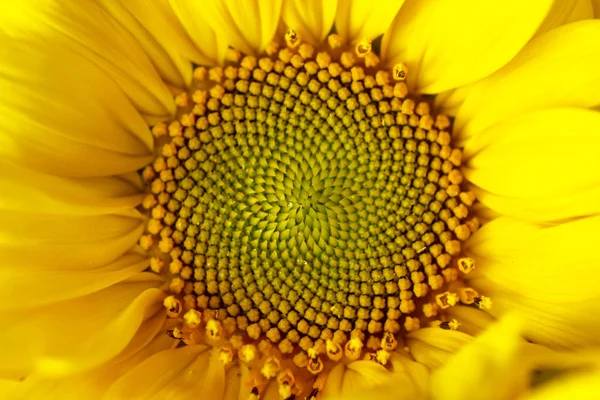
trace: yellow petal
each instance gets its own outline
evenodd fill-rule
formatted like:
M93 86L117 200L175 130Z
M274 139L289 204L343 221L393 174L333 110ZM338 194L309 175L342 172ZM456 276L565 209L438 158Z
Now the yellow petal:
M132 253L128 253L111 263L102 267L89 270L57 270L41 269L34 271L28 269L4 267L0 268L0 310L7 310L24 309L83 296L103 289L135 275L148 267L148 257ZM35 286L35 290L30 289Z
M565 220L575 217L593 215L600 213L600 187L590 187L574 192L564 192L559 195L547 196L523 196L509 197L502 195L494 194L481 189L474 189L477 199L491 209L500 214L532 222L542 223Z
M534 39L506 66L491 76L475 84L471 92L458 112L455 122L454 129L460 144L493 124L524 113L552 107L592 107L600 104L600 71L594 67L600 63L600 42L591 38L600 37L600 20L586 20L558 27Z
M88 400L100 400L111 385L122 376L149 357L156 353L167 349L172 346L173 340L163 333L159 333L145 346L132 356L121 362L108 362L95 369L79 374L62 378L47 378L31 375L17 388L12 397L3 397L17 400L47 399L66 400L80 400L84 398Z
M197 399L200 394L207 399L222 399L224 393L225 369L218 357L217 350L211 350L206 346L187 346L182 348L162 351L149 358L119 379L106 393L105 398L114 400L138 398L143 399Z
M335 18L335 22L337 33L341 36L344 41L353 43L363 39L372 40L386 31L405 0L388 0L375 3L368 0L340 0L338 4L338 9Z
M382 44L382 57L388 66L401 62L408 66L408 83L422 93L434 94L474 82L489 75L509 62L522 48L533 35L545 17L552 3L552 0L540 0L524 3L518 0L457 3L453 0L407 0L394 20L390 29L384 36Z
M327 400L359 400L375 398L380 398L388 400L414 400L425 399L428 388L428 382L429 372L425 366L400 353L393 352L387 366L389 371L380 370L376 364L372 369L371 374L357 374L349 368L343 365L336 366L329 374L323 394Z
M300 34L302 40L315 45L320 45L332 28L336 14L336 10L338 5L336 0L285 0L283 3L282 14L281 16L286 25Z
M478 291L492 298L493 306L490 312L496 315L512 310L518 310L525 316L524 331L527 337L538 343L572 348L598 343L597 333L600 328L600 321L593 317L600 312L597 271L598 255L593 249L597 246L595 233L600 227L600 217L583 218L547 227L537 226L505 217L490 222L473 235L467 251L482 265L470 283Z
M152 147L152 138L147 125L116 83L85 58L60 48L29 41L13 39L9 41L2 39L3 43L0 47L0 57L5 60L0 67L0 152L5 159L43 172L65 176L97 176L118 174L136 170L149 161Z
M218 36L206 20L205 9L205 3L192 0L169 0L170 7L178 19L178 24L182 26L186 33L194 44L194 47L189 51L192 55L190 58L197 64L213 66L218 64L223 61L228 45L226 38Z
M203 60L200 53L186 32L172 9L166 0L148 2L143 0L101 0L100 5L127 29L136 39L163 80L172 86L182 89L191 84L192 72L191 60L200 64Z
M600 144L600 137L594 127L600 126L600 112L581 109L548 109L519 117L491 127L466 143L464 152L467 162L464 174L468 180L486 191L500 196L527 200L546 208L545 199L550 199L550 203L559 205L568 201L562 199L573 199L581 192L587 191L597 186L600 181L600 160L598 156L597 149ZM564 210L557 210L557 215L564 214ZM581 215L577 213L570 216L575 217Z
M539 35L559 26L581 20L594 18L594 11L590 0L563 0L559 1L554 1L551 9L543 23L540 26L536 34Z
M249 0L241 2L236 0L209 0L202 2L190 0L186 2L190 12L196 11L197 15L192 14L189 18L194 18L196 23L204 23L211 27L215 34L219 43L224 43L247 54L256 54L263 50L273 38L279 22L282 0ZM192 36L198 47L202 50L204 38Z
M0 176L0 209L39 214L70 215L93 215L113 213L136 207L141 201L143 195L137 187L129 181L120 177L63 178L27 169L8 163L4 160L0 160L0 168L3 172Z
M460 325L460 331L475 337L487 329L495 320L487 313L474 307L468 306L456 306L445 310L447 319L456 319Z
M329 374L325 383L325 389L322 394L326 400L355 400L373 398L377 396L391 400L423 399L427 390L427 380L429 374L425 366L412 360L407 356L393 351L386 368L372 362L356 361L347 365L337 365ZM402 390L397 389L402 386Z
M127 94L140 112L151 117L166 118L175 111L173 99L143 50L133 36L99 6L92 1L66 3L56 0L31 0L26 2L18 2L3 3L0 7L0 22L4 30L12 37L21 37L36 38L37 45L50 52L46 47L49 43L63 46L88 59L108 74ZM81 84L102 89L101 82L89 81ZM62 66L60 58L55 56L52 61Z
M432 369L437 368L444 364L449 357L460 350L463 346L471 341L472 337L462 332L453 330L445 330L438 328L430 327L432 328L423 328L411 333L407 334L407 344L414 359L419 362Z
M46 269L90 269L110 263L135 245L142 232L144 223L141 219L113 215L78 217L39 215L35 216L25 213L0 211L0 218L3 222L0 232L0 257L3 265L11 268Z
M58 376L71 374L88 369L101 364L112 358L125 348L141 324L155 313L162 310L163 291L152 288L159 285L160 281L152 279L138 282L120 283L83 297L43 306L26 311L1 312L0 317L6 327L0 333L0 340L2 347L0 354L0 374L14 376L31 372L44 376Z
M521 339L519 335L520 329L519 319L506 319L491 328L455 355L449 358L444 366L432 374L431 380L432 398L443 400L474 400L478 399L505 400L513 399L524 390L526 384L527 372L522 369L522 365L517 363L519 346Z
M600 398L600 369L589 372L576 374L573 376L569 375L554 382L550 382L539 389L532 392L529 396L523 397L523 400L553 400L576 399L584 400L587 399L591 400Z

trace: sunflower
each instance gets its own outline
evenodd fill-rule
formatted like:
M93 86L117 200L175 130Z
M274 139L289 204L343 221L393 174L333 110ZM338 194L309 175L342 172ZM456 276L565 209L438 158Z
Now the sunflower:
M33 0L1 5L0 121L1 307L0 391L6 399L364 399L379 396L386 399L512 399L539 389L538 397L568 393L597 393L599 302L596 245L599 197L600 73L600 4L595 0L476 1L420 0L369 2L365 0L83 0L79 1ZM569 379L578 369L589 373L571 383Z

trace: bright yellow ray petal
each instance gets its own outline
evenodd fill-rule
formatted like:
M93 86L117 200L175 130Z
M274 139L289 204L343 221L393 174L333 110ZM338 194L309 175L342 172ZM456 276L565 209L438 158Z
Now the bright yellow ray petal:
M449 358L446 364L441 368L433 373L431 379L432 398L438 400L474 400L478 399L505 400L513 399L525 389L528 372L521 363L517 363L520 340L520 325L518 319L507 319L491 328L455 355Z
M523 400L561 400L568 399L591 400L600 398L600 368L590 372L577 374L573 376L568 376L549 383L537 390L532 392L529 396L523 397Z
M108 265L98 268L82 270L52 270L42 269L35 271L7 266L0 267L0 310L6 310L25 309L43 305L49 303L61 301L90 294L133 276L148 267L147 257L132 253L128 253Z
M354 370L342 364L335 367L328 376L323 394L327 400L355 400L368 399L380 397L389 400L417 400L426 398L427 386L429 372L425 366L400 353L393 352L387 366L390 371L384 371L376 365L360 374L362 368L369 365L359 361Z
M172 97L139 44L121 25L94 2L90 0L66 3L56 0L31 0L26 2L3 2L0 8L0 26L12 37L20 37L35 38L39 47L44 47L49 43L61 45L88 59L109 75L127 94L140 112L152 118L166 118L176 110ZM99 82L89 81L87 85L100 85ZM53 61L62 66L56 55Z
M99 4L128 30L137 40L163 80L172 86L182 89L191 83L192 74L191 60L201 64L203 60L199 52L183 28L169 4L167 0L161 0L149 2L144 0L100 0Z
M494 72L510 61L533 35L545 17L552 3L552 0L540 0L524 3L518 0L458 3L453 0L407 0L394 20L390 29L384 36L382 44L382 57L387 65L392 65L401 62L408 66L408 83L422 93L438 93L476 81Z
M559 1L554 1L551 9L543 23L540 26L536 34L539 35L559 26L581 20L594 18L594 11L590 0L563 0Z
M458 139L462 143L495 123L520 114L541 109L555 107L592 107L600 104L600 71L595 66L600 63L600 41L590 39L600 37L600 20L586 20L559 27L532 40L514 60L498 72L476 84L460 109L456 117L454 129Z
M331 29L336 17L336 10L338 5L336 0L285 0L283 3L282 14L282 18L286 25L300 34L302 40L315 45L321 44Z
M550 203L559 206L567 199L574 200L579 193L588 191L600 183L600 162L597 151L600 141L596 127L600 126L600 112L580 109L548 109L523 116L494 126L474 137L466 143L464 152L467 162L464 171L465 177L471 182L489 192L500 196L522 199L534 200L543 209L549 205L545 203L545 198L551 199ZM575 214L568 217L576 217L580 215L575 207L570 207ZM564 210L557 210L557 216L564 215ZM585 205L586 199L581 199Z
M337 33L341 36L344 41L353 43L363 39L372 40L386 31L405 0L390 0L380 1L375 3L369 0L339 0L335 21Z
M173 340L164 334L158 334L139 351L132 356L121 362L109 362L99 367L81 374L60 378L50 379L38 376L31 376L27 378L13 395L15 397L5 397L16 400L36 399L79 400L83 398L87 400L100 400L111 385L123 375L149 357L156 353L167 349L172 346Z
M0 257L2 264L11 268L46 269L91 269L110 263L135 245L142 232L144 223L141 219L114 215L94 216L85 217L81 216L52 216L0 211L3 225L0 229Z
M213 66L218 64L223 61L228 44L226 38L220 37L217 34L207 22L205 13L203 12L205 8L205 3L192 0L168 0L170 6L177 18L180 24L194 44L191 59L198 64Z
M0 160L0 194L0 209L39 214L72 215L94 215L114 213L135 207L140 203L143 196L138 187L127 180L119 177L67 178L58 177L31 170Z
M31 371L43 376L61 376L88 369L101 364L112 358L125 348L143 321L162 309L163 292L152 288L158 286L161 282L147 275L148 280L126 283L120 283L87 296L25 311L0 312L0 316L6 328L0 332L0 338L3 344L3 351L0 355L0 373L4 375L9 374L14 377L18 374L25 374Z
M48 45L43 47L33 42L14 39L0 45L0 57L11 61L3 62L0 68L0 153L6 159L48 173L66 176L98 176L118 174L137 170L149 160L152 146L152 137L144 121L117 84L89 61L69 51Z
M209 0L202 2L191 1L185 2L190 12L194 11L198 14L193 14L189 17L194 19L196 23L204 23L211 27L217 37L217 41L233 47L247 54L258 54L272 40L279 23L282 0L251 0L240 2L236 0ZM201 50L204 38L192 36ZM171 4L177 3L172 0Z
M133 398L156 399L176 398L181 400L196 399L201 395L211 399L223 399L225 376L225 368L218 358L218 352L205 346L187 346L182 348L162 351L149 358L118 380L105 395L105 399L129 399Z
M468 306L456 306L445 310L447 319L456 319L460 325L460 331L475 337L487 329L496 320L487 313L474 307Z
M445 363L447 359L472 340L471 336L459 331L451 330L445 330L438 328L430 327L420 329L407 335L407 344L414 359L432 369L438 368Z
M510 310L520 310L525 317L524 331L527 336L536 342L555 346L578 347L598 342L597 332L600 328L600 321L593 317L600 312L597 274L595 270L598 263L598 255L592 250L597 246L595 233L600 227L600 217L584 218L562 223L555 226L541 227L504 217L490 222L473 235L467 251L482 264L470 283L478 291L491 297L493 301L491 312L497 315Z

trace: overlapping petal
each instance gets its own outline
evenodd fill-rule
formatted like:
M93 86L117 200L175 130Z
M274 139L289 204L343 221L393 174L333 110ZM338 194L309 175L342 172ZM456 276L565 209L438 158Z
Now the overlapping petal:
M67 3L56 0L31 0L26 2L3 2L0 8L0 30L7 38L25 38L34 41L40 49L46 48L46 53L51 53L48 45L61 46L74 52L98 67L111 78L128 96L138 110L150 120L161 120L171 115L176 110L170 93L141 46L132 35L93 0L85 0ZM66 61L57 64L66 69L63 77L70 77ZM91 79L81 85L101 85ZM30 70L23 70L27 74L35 74ZM59 55L55 54L54 63L58 59ZM3 47L6 39L2 39Z
M338 0L285 0L283 4L281 17L287 27L292 29L299 33L303 40L314 45L320 45L332 28L338 7Z
M27 310L2 311L0 317L5 328L0 332L3 348L0 358L0 373L11 378L24 377L31 372L45 376L56 376L72 374L102 364L115 356L125 348L142 323L161 309L161 301L164 296L162 291L153 288L159 285L160 281L150 276L146 276L141 280L120 283L79 298L46 305Z
M115 175L137 170L151 159L152 137L143 119L117 83L84 57L63 48L51 45L41 46L37 41L14 39L0 45L0 57L5 60L0 67L0 153L4 159L19 165L45 173L68 177L87 177Z
M600 212L599 203L600 163L596 150L600 144L600 137L596 128L600 125L600 112L581 109L565 108L544 110L517 117L493 126L468 141L465 146L466 166L463 172L469 181L481 188L478 198L486 205L503 214L541 222L559 220L594 214Z
M535 225L505 217L499 218L485 225L470 238L468 251L481 265L470 282L476 289L492 298L493 306L490 311L497 316L514 309L525 315L524 330L525 337L535 342L556 347L575 348L599 343L597 333L600 326L598 319L591 317L600 311L598 289L600 282L596 269L599 257L593 250L596 245L595 232L600 228L600 216L577 219L552 226Z
M489 75L509 62L523 47L534 34L546 16L552 4L552 0L540 0L526 3L516 0L488 2L457 2L453 0L406 0L382 41L382 57L387 65L392 65L401 62L408 66L409 84L420 92L430 94L438 93L474 82Z
M496 123L532 111L557 107L595 107L600 105L600 70L596 67L600 62L600 42L590 38L600 37L600 20L587 20L561 26L535 38L506 66L489 77L474 85L457 113L454 128L459 143L463 143L470 138Z
M372 40L387 31L393 19L404 2L404 0L394 1L380 1L375 8L370 0L339 0L335 20L336 30L345 42L353 43L363 39Z

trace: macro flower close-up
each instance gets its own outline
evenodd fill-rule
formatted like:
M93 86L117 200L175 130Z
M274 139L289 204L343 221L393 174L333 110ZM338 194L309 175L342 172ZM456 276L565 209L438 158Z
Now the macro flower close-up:
M600 397L600 255L596 250L600 223L600 0L384 0L29 0L1 2L0 13L0 398L12 400L124 400L128 399L287 400L349 400L592 399Z

